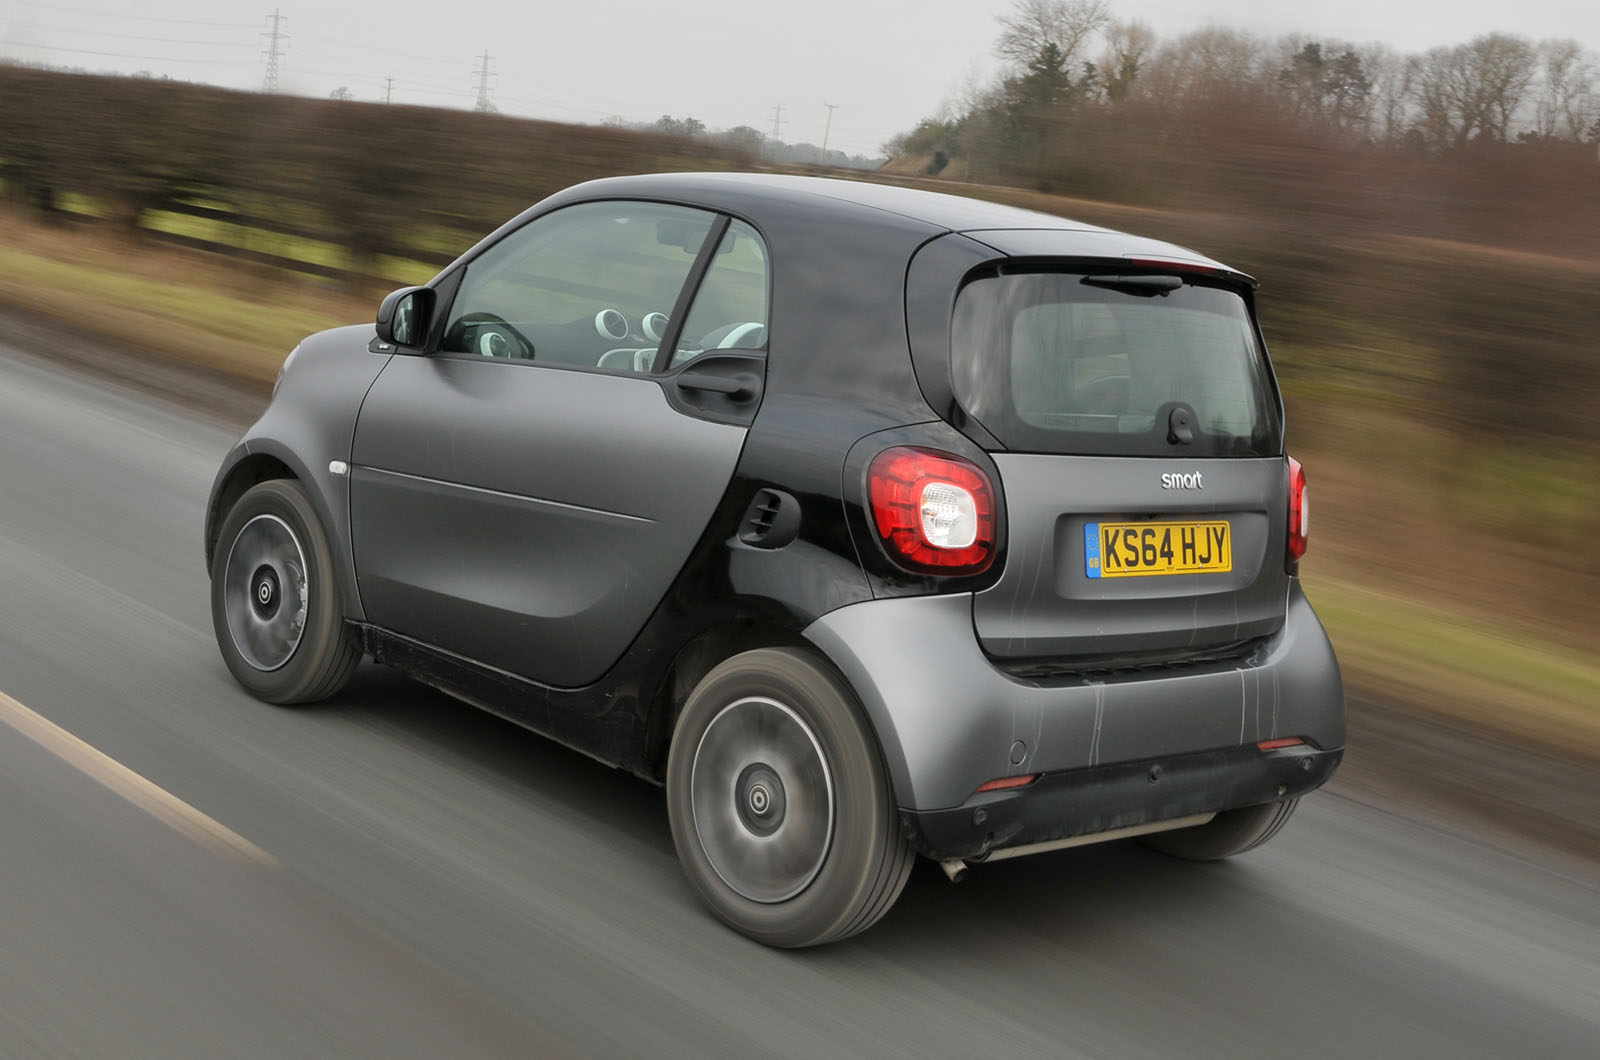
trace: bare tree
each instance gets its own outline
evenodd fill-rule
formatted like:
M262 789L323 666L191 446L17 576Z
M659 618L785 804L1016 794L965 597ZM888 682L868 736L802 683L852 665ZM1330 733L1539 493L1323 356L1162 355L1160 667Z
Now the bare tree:
M1410 58L1383 44L1371 44L1358 50L1363 68L1371 80L1372 89L1367 100L1366 126L1371 137L1378 142L1391 145L1400 143L1414 123L1415 115L1413 82L1416 65Z
M1537 47L1542 76L1539 95L1535 105L1535 131L1542 138L1561 138L1580 141L1595 118L1597 108L1596 65L1576 41L1568 38L1542 41Z
M1110 23L1105 30L1106 46L1098 67L1106 97L1115 103L1128 97L1155 48L1157 39L1154 30L1145 23L1136 20L1124 23Z
M1110 21L1107 0L1017 0L1011 13L997 17L1003 30L994 51L999 57L1019 66L1027 66L1053 47L1063 67L1076 63L1090 37Z
M1496 138L1503 141L1509 138L1511 126L1535 75L1536 55L1530 43L1523 38L1502 34L1490 34L1470 42L1468 46L1473 56L1473 67L1478 73L1485 88L1487 128Z
M1214 98L1220 95L1235 95L1255 89L1263 79L1264 47L1259 39L1245 32L1213 26L1194 31L1161 47L1147 67L1145 96L1171 104L1183 100Z
M1537 70L1535 48L1524 38L1498 33L1482 36L1462 46L1435 48L1419 59L1414 77L1421 112L1419 126L1427 138L1438 146L1461 146L1475 138L1505 140Z

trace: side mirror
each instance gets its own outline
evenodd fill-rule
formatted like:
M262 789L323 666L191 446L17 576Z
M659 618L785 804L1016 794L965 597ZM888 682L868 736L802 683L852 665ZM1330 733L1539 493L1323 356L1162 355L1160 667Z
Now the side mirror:
M399 346L415 347L421 344L428 332L434 306L435 292L429 287L408 287L394 291L385 297L379 307L376 319L376 330L379 341Z

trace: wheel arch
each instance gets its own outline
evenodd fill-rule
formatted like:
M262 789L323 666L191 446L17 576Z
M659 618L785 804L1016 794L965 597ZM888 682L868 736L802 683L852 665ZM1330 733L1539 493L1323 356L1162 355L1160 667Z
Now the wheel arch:
M689 696L708 672L727 659L744 652L764 648L786 647L804 650L826 665L833 666L816 648L797 632L770 621L758 618L738 618L728 620L700 632L680 648L666 669L650 708L646 732L646 761L651 776L659 781L664 778L672 736L679 716Z
M265 453L247 454L231 466L219 479L213 491L207 513L205 532L205 559L208 573L212 567L220 529L228 514L239 500L249 489L262 482L277 479L300 479L292 468L276 456Z
M347 516L348 500L344 478L325 473L320 477L312 473L298 452L274 438L258 432L247 436L230 453L215 479L208 507L205 531L205 557L208 575L214 562L220 531L229 511L248 490L261 482L284 478L298 482L307 494L334 556L335 573L340 585L346 618L360 620L364 617L355 578Z

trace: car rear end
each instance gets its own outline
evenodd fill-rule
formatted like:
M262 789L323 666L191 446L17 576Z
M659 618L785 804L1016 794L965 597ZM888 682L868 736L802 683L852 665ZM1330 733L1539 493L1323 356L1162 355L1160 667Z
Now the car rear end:
M848 676L877 725L908 831L921 852L946 860L975 860L1124 835L1203 825L1216 814L1291 800L1327 781L1344 744L1343 696L1336 660L1296 577L1308 526L1304 470L1285 454L1282 405L1255 318L1253 280L1183 249L1098 230L974 233L935 240L911 263L907 316L918 384L959 444L939 446L865 443L862 517L875 559L922 577L915 585L823 617L807 633Z

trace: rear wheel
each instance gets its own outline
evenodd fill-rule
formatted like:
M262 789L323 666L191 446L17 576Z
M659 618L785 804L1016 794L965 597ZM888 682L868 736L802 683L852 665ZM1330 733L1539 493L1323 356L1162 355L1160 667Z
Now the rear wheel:
M674 731L667 772L667 800L674 842L691 884L719 918L748 936L773 946L800 947L838 940L864 930L886 913L903 888L915 857L903 835L876 738L845 682L805 652L792 649L762 649L737 655L710 671L689 697Z
M342 604L331 550L305 489L295 480L268 480L248 490L229 513L221 529L211 571L211 604L214 628L221 653L237 681L258 698L278 704L310 703L336 694L348 680L362 655L345 634Z
M1282 801L1224 811L1205 824L1193 827L1148 835L1140 840L1152 849L1183 859L1202 861L1223 859L1248 851L1272 838L1288 820L1298 802L1298 797Z

